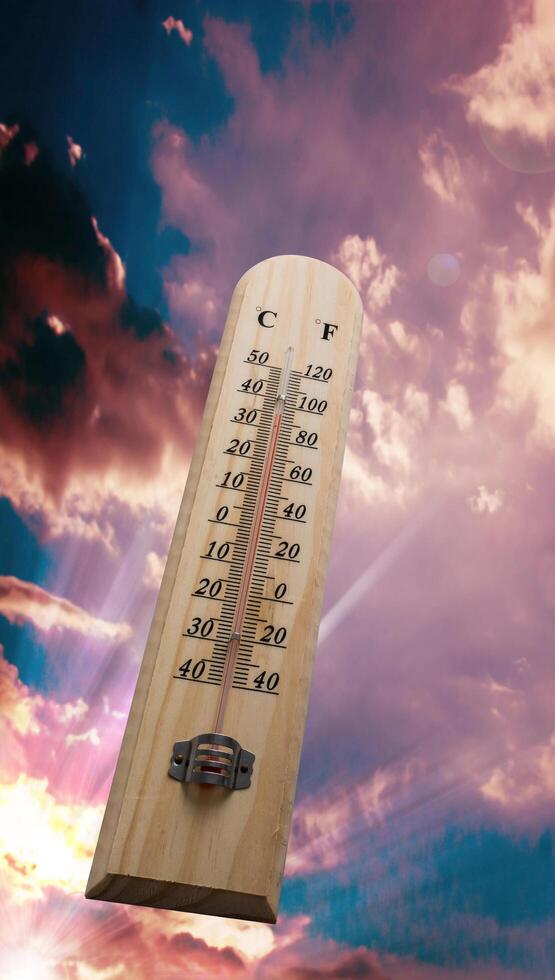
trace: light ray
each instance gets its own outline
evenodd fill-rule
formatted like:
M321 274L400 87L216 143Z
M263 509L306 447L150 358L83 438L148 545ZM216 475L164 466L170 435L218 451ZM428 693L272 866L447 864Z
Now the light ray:
M429 501L423 509L410 520L377 557L373 559L367 569L358 577L341 597L327 612L321 620L319 632L319 645L323 644L336 629L350 614L371 588L375 586L392 567L395 562L406 549L416 535L429 520L436 509L435 502Z

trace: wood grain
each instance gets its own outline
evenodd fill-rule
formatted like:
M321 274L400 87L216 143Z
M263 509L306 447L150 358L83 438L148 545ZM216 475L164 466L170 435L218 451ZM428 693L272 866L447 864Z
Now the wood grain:
M360 299L352 283L332 266L303 256L278 256L255 265L237 283L233 296L119 757L86 892L89 898L272 922L276 920L335 510L359 345L362 314ZM203 678L215 675L215 660L209 663L211 643L186 633L195 617L217 617L218 602L192 595L203 577L225 576L233 566L207 558L210 541L231 543L229 561L233 561L233 524L245 515L220 525L214 518L220 507L240 506L241 494L218 487L225 472L247 471L249 453L256 453L256 429L234 420L239 408L260 412L269 400L262 394L241 391L240 382L250 378L268 384L282 366L287 345L294 346L294 369L287 403L297 407L283 460L282 498L307 508L306 521L286 520L281 500L274 527L276 549L281 539L301 546L297 561L278 560L270 543L264 590L256 605L261 630L270 625L287 630L286 650L261 642L259 632L249 654L254 665L240 676L248 685L231 689L223 730L256 756L252 784L245 790L179 783L167 776L173 743L211 730L219 688L217 683L195 682L180 677L179 666L186 660L207 662ZM300 411L301 394L328 402L323 414ZM279 685L274 693L253 686L254 676L279 674ZM234 439L253 442L245 458L224 453ZM308 485L286 478L295 464L313 471ZM308 365L334 371L328 382L305 375ZM268 365L245 363L251 349L267 351ZM302 430L317 433L317 447L296 444ZM290 604L275 601L276 582L285 584ZM265 320L270 326L261 326L258 316L270 310ZM325 323L335 327L324 340Z

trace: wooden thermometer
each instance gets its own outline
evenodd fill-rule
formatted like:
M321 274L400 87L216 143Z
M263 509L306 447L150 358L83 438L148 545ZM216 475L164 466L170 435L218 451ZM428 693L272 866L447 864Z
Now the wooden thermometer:
M362 313L361 300L350 280L330 265L303 256L278 256L250 268L235 288L139 677L86 892L88 898L272 922L276 921L326 570L358 352Z

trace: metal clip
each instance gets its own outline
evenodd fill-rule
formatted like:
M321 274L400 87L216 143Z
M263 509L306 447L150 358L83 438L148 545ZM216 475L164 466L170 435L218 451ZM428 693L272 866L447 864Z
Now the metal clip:
M244 789L250 786L255 755L242 748L234 738L218 733L206 733L198 735L189 741L180 741L175 743L168 773L170 777L183 782L192 782L216 785L231 789Z

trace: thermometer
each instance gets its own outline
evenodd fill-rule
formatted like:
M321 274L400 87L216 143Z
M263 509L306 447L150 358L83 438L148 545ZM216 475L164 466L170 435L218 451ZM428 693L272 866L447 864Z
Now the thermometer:
M87 888L88 898L271 922L276 921L298 767L360 337L362 310L360 298L351 281L327 263L301 256L277 256L257 264L242 277L234 291L160 591Z

